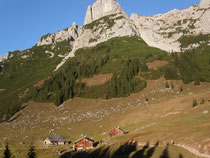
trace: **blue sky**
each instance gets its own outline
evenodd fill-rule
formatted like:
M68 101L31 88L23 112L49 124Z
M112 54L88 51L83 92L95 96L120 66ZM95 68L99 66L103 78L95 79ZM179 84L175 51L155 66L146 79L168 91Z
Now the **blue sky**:
M85 17L87 6L93 4L96 0L0 0L0 55L6 54L8 51L12 51L16 49L20 49L23 50L31 47L37 43L40 37L48 33L53 33L68 27L75 21L78 25L82 25ZM118 1L129 16L134 12L143 15L149 16L161 13L165 13L175 8L178 9L183 9L200 2L200 0L118 0Z

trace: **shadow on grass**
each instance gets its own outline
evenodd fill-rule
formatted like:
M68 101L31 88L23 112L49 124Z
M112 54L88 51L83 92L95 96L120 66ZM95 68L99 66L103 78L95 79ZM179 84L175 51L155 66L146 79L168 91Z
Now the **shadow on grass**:
M134 141L130 141L122 145L112 154L110 152L111 146L107 147L101 147L97 149L92 152L83 151L79 152L71 152L63 154L60 158L150 158L153 156L155 151L159 144L159 142L157 142L155 146L150 148L149 145L149 143L142 148L142 149L137 151L137 143ZM168 148L168 146L167 146L162 153L160 157L161 158L170 158ZM184 158L182 154L179 154L179 158ZM133 152L135 152L132 157L128 156Z

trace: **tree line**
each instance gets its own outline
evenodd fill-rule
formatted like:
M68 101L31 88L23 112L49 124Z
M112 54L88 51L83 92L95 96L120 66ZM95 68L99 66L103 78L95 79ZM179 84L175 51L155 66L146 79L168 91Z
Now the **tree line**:
M100 73L100 69L109 61L109 57L106 53L101 59L85 62L80 61L82 60L72 60L60 71L54 74L50 79L46 80L42 86L33 88L32 87L29 99L33 99L37 101L49 101L53 102L57 106L61 105L65 100L71 99L75 97L81 97L85 96L87 92L84 90L88 87L82 82L82 78L90 77ZM138 58L134 59L127 59L122 69L114 73L110 81L107 82L108 86L106 87L105 98L108 99L116 97L126 96L133 92L142 90L146 86L146 82L137 77L136 77L139 72L148 70L146 63L141 63Z

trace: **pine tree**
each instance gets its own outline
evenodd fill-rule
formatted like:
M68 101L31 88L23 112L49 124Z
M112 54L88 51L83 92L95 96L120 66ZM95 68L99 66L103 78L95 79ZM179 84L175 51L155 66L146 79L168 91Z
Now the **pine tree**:
M200 85L200 78L198 74L199 73L195 73L194 80L194 85Z
M3 158L11 158L12 156L11 152L9 148L9 144L7 143L5 147L4 154Z
M202 99L200 103L200 104L204 104L205 102L203 98Z
M167 82L166 80L165 87L165 88L169 88L168 80Z
M196 99L193 99L193 107L197 106L198 104Z
M27 157L28 158L36 158L35 148L34 145L31 144L31 145L28 152Z

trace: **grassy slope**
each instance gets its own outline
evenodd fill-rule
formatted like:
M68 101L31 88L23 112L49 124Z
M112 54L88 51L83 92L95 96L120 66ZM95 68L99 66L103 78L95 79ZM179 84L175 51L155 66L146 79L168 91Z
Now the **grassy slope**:
M156 141L160 141L161 146L165 142L169 142L173 140L177 143L184 144L197 149L203 151L206 145L210 145L210 141L207 141L209 137L209 115L204 115L202 112L206 110L210 111L208 100L209 98L209 89L210 85L208 83L204 83L200 86L194 88L193 84L183 85L183 83L179 81L174 81L175 90L166 89L164 88L165 82L163 78L156 81L150 81L147 88L141 92L125 98L107 100L99 99L75 99L65 102L63 106L57 108L50 104L30 103L30 105L20 112L16 120L10 123L4 123L0 124L1 133L0 136L0 140L4 140L3 137L10 142L12 147L21 148L27 148L31 141L35 142L38 147L45 136L52 135L59 135L67 137L67 139L73 141L79 138L82 133L86 134L97 141L102 139L108 143L114 143L121 144L126 141L133 138L139 142L144 143L148 142L153 145ZM128 135L112 139L108 139L107 132L115 126L119 125L125 130L130 131ZM199 103L203 97L205 100L205 104L204 104L192 109L192 101L194 97ZM40 153L40 157L44 157L45 154L50 155L51 149L44 149L46 150ZM178 152L183 153L183 157L188 157L189 153L182 149L177 148ZM183 86L184 91L182 93L178 92L180 86ZM171 149L169 153L175 154L176 149ZM149 104L145 103L145 97L149 98ZM26 144L20 145L19 142L25 142ZM48 133L53 129L53 133ZM22 150L23 154L26 152ZM178 156L171 156L172 158ZM165 149L164 146L161 150Z
M131 58L140 58L142 62L143 61L152 61L156 59L158 59L158 57L162 56L162 60L166 60L171 59L167 56L166 52L156 48L150 47L139 37L117 37L97 45L96 47L84 49L80 49L75 53L78 58L85 60L91 60L95 58L99 58L105 54L109 55L110 60L109 61L100 71L100 73L108 73L112 72L119 71L126 59Z
M56 65L63 59L57 56L59 54L65 54L69 52L71 48L70 47L67 41L65 41L57 44L56 48L52 50L51 46L35 46L30 49L23 51L21 55L12 58L0 64L1 67L3 65L2 73L0 75L0 89L4 89L6 90L0 92L0 111L4 113L9 113L6 111L11 111L10 114L16 112L18 109L21 103L20 98L19 100L18 95L22 93L29 87L41 80L52 74L52 72L56 67ZM54 53L54 57L50 58L50 54L45 53L45 51L49 51ZM8 100L15 100L16 103L11 102ZM23 56L27 56L27 58L22 58ZM0 113L0 117L1 119L1 115ZM58 49L59 46L59 51Z
M176 83L182 85L184 88L184 95L174 95L174 93L163 93L164 95L155 92L155 101L153 101L152 94L150 94L148 89L142 92L123 99L112 99L108 101L100 100L80 100L67 101L63 110L61 106L61 113L59 113L58 109L49 104L30 103L30 106L23 110L14 122L0 124L0 125L7 130L1 132L1 141L6 135L6 139L14 139L12 146L22 147L18 143L24 138L24 142L30 143L29 142L43 139L44 136L48 136L51 129L55 129L55 133L50 134L63 135L72 140L76 140L79 136L78 133L84 132L99 140L107 138L102 133L119 124L131 132L128 136L115 138L122 140L130 139L133 135L134 131L147 133L153 131L159 131L146 135L142 140L141 135L136 137L139 141L153 141L157 138L161 141L172 139L172 138L178 141L189 141L189 144L198 143L205 145L204 141L207 136L206 133L210 129L206 128L208 117L204 118L201 114L202 110L209 108L205 106L197 108L199 111L192 110L191 105L192 99L198 95L186 98L186 102L182 100L179 102L170 99L174 97L184 97L189 94L186 90L198 94L203 90L204 92L197 96L204 97L207 101L209 93L204 91L208 91L209 84L193 89L192 85L183 85L178 82ZM77 58L92 60L92 52L96 57L108 52L111 60L100 70L100 73L108 73L116 71L120 69L124 61L128 58L137 57L148 62L158 59L161 55L165 61L171 59L165 52L158 49L149 47L138 37L125 37L121 38L115 38L89 49L81 49L76 52ZM0 92L2 94L11 93L11 91L18 94L24 90L29 86L46 77L51 73L55 66L61 59L55 56L57 60L50 60L48 55L44 54L44 50L49 49L46 47L44 48L34 48L35 53L34 60L24 60L19 57L12 59L6 68L4 72L10 72L9 76L5 74L1 76L0 89L6 87L6 91ZM68 114L67 116L71 117L79 111L87 112L89 110L105 108L103 107L108 107L108 111L113 111L107 116L84 120L82 117L74 121L65 121L64 113ZM206 78L209 78L208 74L209 68L208 61L209 55L208 51L209 47L206 46L197 48L197 59ZM158 108L157 109L152 106L149 110L138 108L133 111L132 105L140 105L145 104L144 102L146 97L148 97L151 104L160 102L163 104L157 104ZM175 112L177 112L175 107L179 107L181 112L177 114L178 118L173 115L169 115L168 119L161 118L162 115L166 115ZM153 122L158 120L156 127L149 127L142 131L137 128L154 123ZM205 128L198 134L193 134L198 132L198 124L203 125ZM44 115L50 112L51 120L56 119L53 121L49 121ZM184 132L187 123L190 135ZM132 118L136 111L136 118L127 121L128 118ZM169 109L163 112L163 109L169 106ZM123 111L118 111L117 108L126 109ZM18 128L21 127L21 131L13 131ZM30 139L24 137L26 132ZM22 69L20 63L25 62ZM41 110L42 110L40 119L38 116ZM185 115L184 110L190 115ZM129 117L123 117L125 113ZM111 124L109 118L111 118L113 122ZM18 79L15 83L13 78ZM81 121L80 127L77 123ZM28 118L32 119L28 123ZM185 120L185 124L183 126L183 120ZM34 132L33 128L36 128L36 132ZM70 129L66 131L60 129ZM162 83L162 88L164 87L164 83ZM137 96L141 94L141 98ZM37 112L37 116L33 114ZM43 120L47 120L46 124ZM28 125L32 120L32 124ZM22 74L24 74L24 81ZM178 104L171 104L175 102ZM156 118L156 111L158 116ZM177 85L177 91L179 88ZM101 124L103 125L101 130ZM153 86L151 90L153 91ZM169 102L164 101L169 100Z

